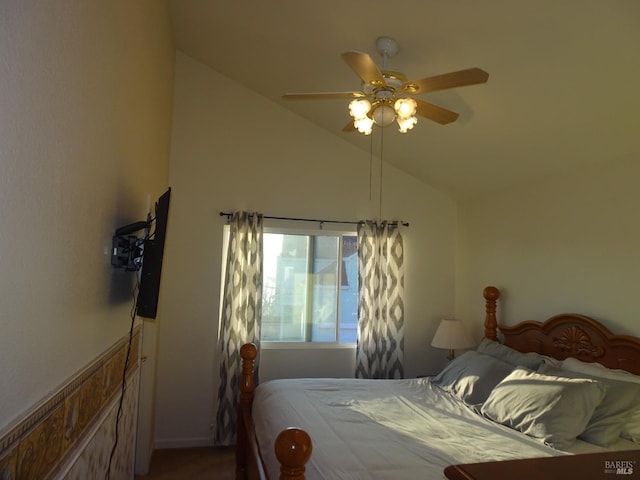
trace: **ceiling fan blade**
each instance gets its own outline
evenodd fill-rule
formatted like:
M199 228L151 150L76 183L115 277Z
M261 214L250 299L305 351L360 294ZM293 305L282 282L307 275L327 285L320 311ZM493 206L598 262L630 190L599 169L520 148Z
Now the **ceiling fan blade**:
M342 130L344 132L352 132L356 131L355 125L353 120L350 121L344 126Z
M357 98L365 96L363 92L319 92L315 93L291 93L285 94L281 97L286 100L302 100L325 99L334 99L353 98Z
M484 83L487 82L489 75L488 73L479 68L472 68L417 80L405 82L401 87L404 92L414 94L418 94L462 86Z
M454 122L459 116L459 114L430 103L415 98L417 105L416 113L421 116L441 124L446 124Z
M364 83L370 84L376 86L380 86L387 85L383 75L378 67L368 54L354 51L350 51L342 54L342 58L355 73L361 78Z

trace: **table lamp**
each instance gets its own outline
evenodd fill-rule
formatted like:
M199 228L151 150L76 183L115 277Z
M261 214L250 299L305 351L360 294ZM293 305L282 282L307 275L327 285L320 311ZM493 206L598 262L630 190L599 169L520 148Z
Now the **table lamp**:
M431 346L449 350L448 359L451 360L455 357L454 349L466 349L474 347L476 343L468 332L463 322L459 319L447 318L441 321L432 340Z

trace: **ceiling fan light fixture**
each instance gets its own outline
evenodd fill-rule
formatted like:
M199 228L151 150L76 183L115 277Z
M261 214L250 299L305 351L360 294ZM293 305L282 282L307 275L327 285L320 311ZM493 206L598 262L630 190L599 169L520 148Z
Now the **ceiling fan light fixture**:
M343 60L359 78L361 82L361 91L322 92L283 94L284 100L332 99L350 99L349 112L353 120L341 130L347 132L358 131L366 135L370 134L373 124L383 127L389 126L396 120L402 134L412 129L417 124L417 115L445 126L460 117L457 113L426 101L412 99L411 95L419 94L488 82L489 73L476 67L409 81L403 73L387 69L387 59L394 56L398 51L398 44L392 37L377 37L376 47L383 59L382 69L367 53L355 51L347 51L340 54Z
M355 99L349 103L349 112L352 117L356 120L361 119L367 116L367 115L371 109L371 104L369 100L365 99Z
M417 108L417 103L414 99L410 98L400 98L395 101L394 105L394 109L397 114L399 118L407 118L415 116Z
M385 127L391 124L395 120L396 116L396 111L386 102L384 102L374 106L372 114L374 123L380 126Z
M401 133L405 133L412 129L417 123L417 119L414 115L410 117L399 117L398 116L397 121L399 128L399 132Z
M365 135L371 135L374 121L369 117L365 115L364 117L354 120L354 127L361 133Z

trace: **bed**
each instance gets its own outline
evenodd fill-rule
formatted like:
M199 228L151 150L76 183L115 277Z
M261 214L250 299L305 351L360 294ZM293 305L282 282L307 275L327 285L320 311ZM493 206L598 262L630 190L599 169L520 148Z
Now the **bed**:
M626 451L638 455L640 447L640 338L615 335L594 319L579 314L560 314L542 322L526 321L513 326L497 325L496 308L500 292L496 287L486 287L483 292L485 300L484 338L478 349L460 355L437 376L402 380L324 379L275 380L256 387L253 372L257 349L252 343L242 347L243 369L239 407L236 470L236 478L320 480L347 479L436 479L468 477L455 465L495 462L506 465L516 459L543 459L578 454L587 456L607 452Z

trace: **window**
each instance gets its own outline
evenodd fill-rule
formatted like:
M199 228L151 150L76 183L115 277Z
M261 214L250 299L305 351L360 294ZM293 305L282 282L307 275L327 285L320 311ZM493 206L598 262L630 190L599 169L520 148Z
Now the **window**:
M314 234L265 232L263 238L263 278L261 336L261 342L322 342L355 343L357 331L357 237L355 233L330 233Z

